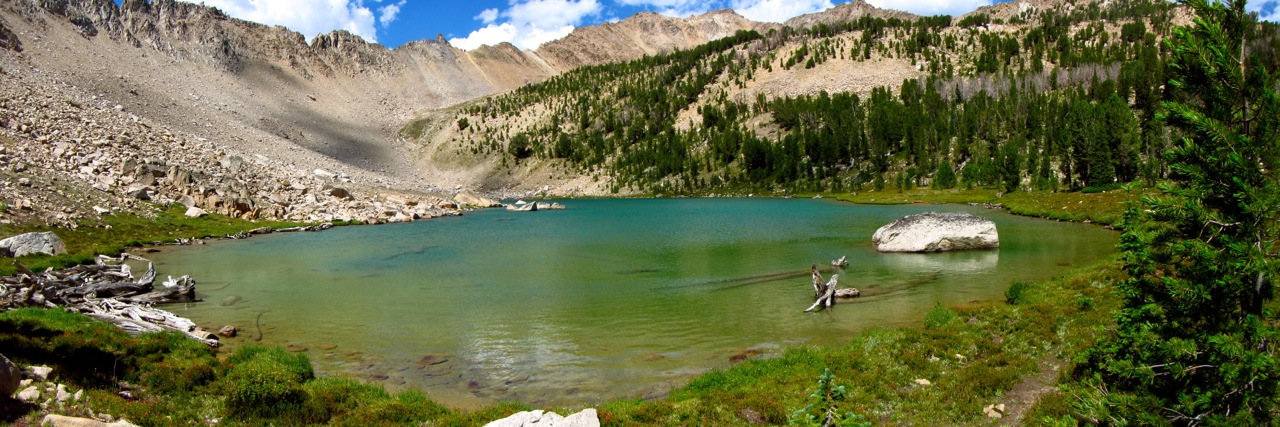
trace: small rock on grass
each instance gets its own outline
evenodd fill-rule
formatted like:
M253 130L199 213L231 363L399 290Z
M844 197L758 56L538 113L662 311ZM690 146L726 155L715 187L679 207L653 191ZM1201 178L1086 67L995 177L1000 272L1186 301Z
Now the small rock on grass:
M30 386L25 389L17 393L16 398L21 401L28 403L32 403L38 400L41 394L39 388L35 386Z
M37 379L43 381L48 380L48 375L52 372L53 368L45 366L30 366L27 371L30 375L30 378Z
M999 404L994 404L984 407L983 411L989 418L998 419L1003 417L1006 408L1005 404L1001 403Z

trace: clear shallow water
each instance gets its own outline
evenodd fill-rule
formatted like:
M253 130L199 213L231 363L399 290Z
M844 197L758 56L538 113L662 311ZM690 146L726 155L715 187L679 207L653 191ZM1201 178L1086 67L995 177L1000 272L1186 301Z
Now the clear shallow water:
M1086 264L1113 253L1118 234L1098 227L1018 217L1000 211L958 206L863 206L809 199L625 199L567 201L568 210L526 213L486 210L461 217L373 227L344 227L322 232L265 236L150 254L162 276L187 274L197 279L203 302L164 307L214 330L227 323L241 328L242 337L223 341L229 348L254 342L255 321L261 322L262 344L304 346L320 375L346 375L399 387L419 388L446 405L469 406L502 399L553 405L589 404L613 398L657 395L707 369L727 366L742 355L777 354L789 346L845 343L853 332L872 327L922 324L923 314L934 305L999 300L1011 281L1048 279L1074 265ZM933 254L877 254L869 242L874 229L901 216L930 210L972 212L996 222L1002 242L999 250ZM850 266L839 274L841 287L856 287L871 295L835 307L831 315L801 312L813 301L807 273L811 264L823 265L847 255Z

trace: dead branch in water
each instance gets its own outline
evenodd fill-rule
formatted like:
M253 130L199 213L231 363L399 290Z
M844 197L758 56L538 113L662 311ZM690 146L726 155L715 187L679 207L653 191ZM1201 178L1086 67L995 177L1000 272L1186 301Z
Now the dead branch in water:
M0 278L0 311L23 307L66 308L115 325L132 334L168 330L182 333L215 347L219 344L215 334L202 330L189 320L164 310L153 308L152 304L196 301L195 281L187 276L165 280L158 289L154 284L156 272L150 260L127 254L118 258L99 256L93 264L35 273L15 260L14 264L21 273L13 276ZM136 280L125 262L130 259L148 262L148 270Z

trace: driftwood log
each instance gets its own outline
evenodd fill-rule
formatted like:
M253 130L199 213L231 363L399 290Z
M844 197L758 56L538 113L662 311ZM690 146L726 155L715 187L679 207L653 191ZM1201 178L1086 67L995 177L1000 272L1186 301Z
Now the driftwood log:
M0 278L0 311L23 307L66 308L115 325L132 334L168 330L182 333L215 347L219 344L216 335L200 329L191 321L167 311L154 308L152 304L196 301L195 281L189 277L169 278L158 287L154 286L156 272L150 260L127 254L117 258L98 255L94 264L36 273L15 260L14 264L21 271L17 275ZM126 261L131 259L148 262L147 271L135 280Z
M815 294L815 302L804 312L809 312L821 307L828 310L835 302L836 298L850 298L860 296L860 291L854 288L837 289L838 274L833 274L829 281L824 281L818 269L815 263L811 268L811 281Z
M248 238L255 235L259 235L277 233L302 232L312 232L328 230L335 226L331 223L324 223L315 225L290 227L274 229L270 227L262 227L244 231L234 234L227 234L221 237L221 239L236 240ZM189 238L178 238L171 242L150 242L155 246L176 246L199 245L204 244L204 240L196 237Z

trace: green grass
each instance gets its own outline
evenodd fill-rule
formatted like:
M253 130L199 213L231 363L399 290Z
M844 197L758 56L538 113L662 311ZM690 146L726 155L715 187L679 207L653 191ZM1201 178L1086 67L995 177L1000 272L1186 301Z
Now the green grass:
M235 234L260 227L280 228L302 225L294 222L276 221L252 221L213 214L197 218L189 218L184 215L186 207L176 204L159 210L155 218L146 218L129 215L108 215L99 222L87 222L75 229L53 229L29 224L25 225L0 224L0 236L10 236L28 232L53 231L66 244L68 253L60 256L36 255L22 257L18 260L34 271L41 271L47 268L62 268L92 262L94 257L99 254L115 256L131 247L138 247L159 242L172 242L180 238L195 238L218 237ZM17 272L15 266L4 264L0 266L0 275L11 275Z
M844 386L848 396L839 403L841 413L851 412L877 424L977 425L990 422L980 409L993 403L1010 403L1007 394L1028 375L1037 373L1044 359L1068 360L1093 341L1094 330L1111 325L1110 313L1119 303L1109 289L1120 273L1113 261L1073 271L1056 279L1021 287L1016 306L999 301L954 307L939 306L921 317L919 328L880 328L857 334L844 346L792 348L775 359L749 361L728 369L707 372L658 401L620 400L597 405L604 426L668 425L736 426L755 421L786 425L789 415L809 404L819 376L829 369L835 386ZM199 423L218 418L225 425L419 425L456 426L479 425L528 408L517 404L500 404L469 412L455 411L433 402L418 392L389 393L378 386L340 378L314 378L308 358L269 347L244 347L220 361L201 344L177 334L148 334L136 338L83 316L58 310L22 309L0 314L0 345L20 364L51 364L59 380L89 390L89 405L96 411L124 417L142 426ZM1065 395L1053 394L1031 410L1036 419L1047 422L1070 415ZM142 385L131 402L112 393L120 381Z
M1002 193L996 190L984 189L960 189L946 190L916 189L904 191L888 190L823 195L848 202L864 204L966 204L970 203L989 204L999 204L1013 214L1065 221L1093 223L1110 226L1119 226L1126 203L1153 191L1136 185L1134 189L1123 188L1092 192L1069 192L1041 191Z
M865 416L877 424L930 425L975 425L987 423L982 406L1006 402L1005 395L1028 374L1036 373L1045 357L1069 357L1091 342L1093 328L1110 324L1109 309L1118 304L1108 288L1117 277L1117 266L1107 262L1023 290L1020 305L993 303L962 307L939 307L949 320L937 322L929 329L901 328L871 330L853 337L844 347L810 347L789 349L779 359L754 361L730 369L704 374L661 401L616 401L599 408L605 425L740 425L746 422L743 414L758 414L772 424L786 423L786 414L803 407L815 387L814 379L830 368L837 385L845 386L849 394L843 409ZM1100 307L1083 310L1074 302L1083 295L1094 299ZM932 385L918 386L916 379L927 379Z

